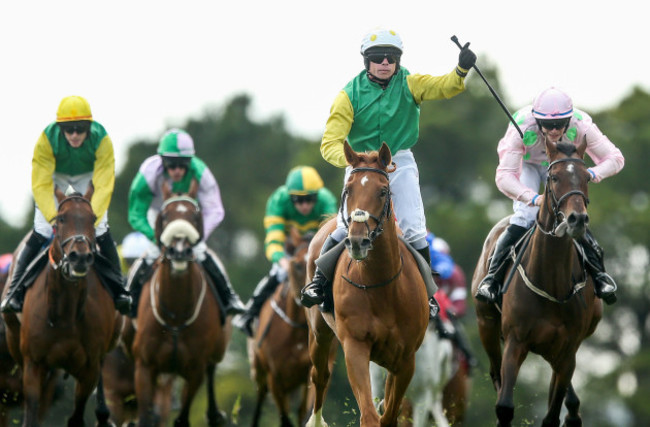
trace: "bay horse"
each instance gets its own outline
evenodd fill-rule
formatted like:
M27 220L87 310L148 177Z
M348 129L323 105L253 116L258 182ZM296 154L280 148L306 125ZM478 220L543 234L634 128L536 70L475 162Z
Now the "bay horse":
M415 257L403 240L399 238L391 200L389 173L393 171L391 151L384 142L379 150L366 153L356 153L346 141L344 145L345 158L352 169L344 186L340 209L348 228L348 235L343 241L347 249L342 252L336 264L332 284L333 312L321 312L316 305L308 310L310 356L312 360L311 380L315 388L315 402L313 411L307 425L312 426L326 425L322 415L322 411L330 376L328 361L332 341L336 337L343 348L349 382L359 407L361 426L392 426L396 424L403 397L415 370L415 354L424 339L429 317L428 298L424 280ZM370 360L387 369L385 413L380 417L373 403L369 370ZM332 218L318 232L309 247L308 277L313 277L315 264L324 240L336 226L336 218Z
M7 313L3 315L7 325L7 341L12 356L22 368L23 374L24 411L23 426L37 426L44 417L44 408L50 399L48 393L57 377L56 370L62 369L76 379L73 413L66 423L70 426L84 425L84 411L90 395L97 386L97 406L95 412L98 425L111 425L108 421L109 413L104 401L101 372L101 366L104 356L116 343L120 327L120 320L111 296L101 282L93 264L97 250L94 225L96 218L90 203L93 190L92 184L84 195L69 191L65 194L56 187L55 194L59 204L54 226L55 230L54 238L49 248L49 262L26 292L22 314Z
M564 421L566 426L582 426L579 410L580 402L571 382L576 364L576 353L581 343L594 332L602 315L602 301L595 297L593 281L586 271L575 241L585 234L589 219L587 210L589 173L583 160L586 147L585 140L577 147L572 144L546 142L546 151L550 161L542 205L537 215L536 222L523 239L524 247L513 250L513 259L520 257L519 266L508 266L508 277L513 274L507 292L503 293L500 306L475 300L480 339L490 361L490 376L497 392L496 415L499 426L511 426L514 415L514 389L519 370L529 351L542 356L552 368L547 411L542 426L559 426L563 401L568 411ZM508 216L495 225L488 236L473 276L472 295L488 270L489 258L499 234L508 226Z
M218 409L214 389L214 377L217 363L223 359L231 336L230 318L226 317L223 326L221 320L221 307L212 289L210 279L194 256L192 248L201 241L203 230L202 216L196 198L198 184L194 179L187 194L174 194L165 182L162 189L164 202L156 221L156 237L161 246L161 257L149 281L144 284L138 310L137 328L132 349L135 362L135 381L139 426L155 426L154 397L158 377L163 373L182 377L185 381L180 411L175 421L175 426L188 426L191 405L197 391L206 377L208 398L207 419L210 426L224 425L226 421L226 415Z
M306 417L308 405L313 405L313 397L310 398L308 383L311 364L308 348L308 330L305 309L300 302L300 291L306 280L307 251L314 232L302 234L292 226L285 244L285 250L289 257L290 267L287 278L264 304L259 315L259 322L254 337L248 339L248 351L251 362L251 376L257 386L257 400L252 425L257 427L266 395L270 390L280 415L280 425L284 427L293 425L289 416L292 393L297 390L301 393L297 413L297 425L303 425Z

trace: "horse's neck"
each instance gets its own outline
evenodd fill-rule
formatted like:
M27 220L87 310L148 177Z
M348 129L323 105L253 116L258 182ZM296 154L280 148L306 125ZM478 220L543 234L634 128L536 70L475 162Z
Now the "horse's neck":
M383 233L373 242L373 249L369 252L368 257L365 263L369 270L373 270L377 273L392 277L401 265L399 246L399 240L397 236L397 229L395 225L394 217L390 216L386 221ZM394 264L394 268L387 267ZM393 261L398 259L398 263Z
M529 245L526 263L526 270L531 274L542 274L546 277L550 274L555 276L560 281L552 281L552 283L557 283L563 285L568 282L571 276L576 253L574 247L573 239L567 236L561 237L547 234L537 228L531 237L531 241ZM543 224L544 227L549 225Z
M46 277L46 291L49 321L56 324L65 324L74 323L78 318L79 311L83 308L83 301L86 297L87 289L87 278L82 278L72 281L66 279L59 268L55 269L52 265L48 265L48 271Z
M170 261L166 260L160 264L159 268L152 281L153 291L157 296L157 301L159 305L164 305L168 310L172 307L183 311L192 309L199 295L202 281L205 280L198 264L194 262L189 262L186 270L182 272L174 272Z
M302 320L305 316L304 307L297 296L296 290L299 292L298 286L294 282L295 279L289 278L288 287L286 291L286 295L285 299L286 303L286 313L289 318L293 320Z

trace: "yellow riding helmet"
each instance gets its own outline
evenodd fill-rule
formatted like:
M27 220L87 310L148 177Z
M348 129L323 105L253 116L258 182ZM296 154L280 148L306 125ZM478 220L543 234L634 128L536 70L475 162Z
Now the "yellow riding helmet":
M57 111L57 122L66 122L86 120L91 121L93 120L90 106L87 100L80 96L67 96L61 101Z
M286 180L286 185L290 195L305 195L317 193L324 185L322 180L315 168L308 166L298 166L291 169Z

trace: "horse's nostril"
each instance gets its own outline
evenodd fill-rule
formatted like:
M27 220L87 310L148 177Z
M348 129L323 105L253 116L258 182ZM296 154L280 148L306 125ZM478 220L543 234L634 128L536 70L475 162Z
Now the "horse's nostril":
M186 248L184 251L184 256L190 258L193 254L192 248Z
M77 251L71 251L68 255L69 260L74 263L76 263L79 259L79 255Z
M361 247L365 248L370 246L371 244L371 240L368 238L364 238L361 242Z
M89 265L93 263L94 259L94 257L92 253L87 253L85 257L85 263Z

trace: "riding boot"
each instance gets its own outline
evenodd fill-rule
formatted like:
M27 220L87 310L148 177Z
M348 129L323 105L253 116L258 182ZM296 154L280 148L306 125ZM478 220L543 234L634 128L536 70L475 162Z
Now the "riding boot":
M578 241L584 250L586 267L589 273L592 277L594 281L596 296L602 299L608 305L614 304L617 300L616 294L617 286L613 278L605 272L603 256L603 251L588 228L586 234Z
M132 299L130 317L135 318L137 317L138 306L141 292L144 285L151 276L153 272L153 266L154 260L149 260L145 257L141 257L134 262L129 272L126 287Z
M247 308L245 312L233 320L233 324L240 329L250 337L253 337L253 332L252 325L255 318L258 317L260 311L265 301L273 294L279 283L276 275L267 275L257 285L251 298L246 306Z
M308 308L318 304L319 305L323 303L325 299L325 287L329 285L328 280L320 269L316 267L312 281L301 290L301 301L302 305ZM329 234L322 247L320 253L320 257L339 243Z
M206 254L207 255L201 264L207 273L211 278L224 305L224 309L227 315L239 314L245 312L246 309L240 298L222 272L214 259L210 255Z
M5 298L0 305L0 311L4 313L17 313L22 311L25 289L22 283L22 278L28 266L32 260L38 253L43 245L48 239L42 236L35 231L32 232L21 252L17 257L11 282Z
M497 297L502 285L506 270L505 265L505 261L510 253L511 248L525 233L527 229L518 225L510 224L497 240L496 246L489 266L488 273L479 285L475 295L476 299L480 301L493 303L497 301Z
M438 314L440 310L440 307L434 295L431 295L429 302L429 310L430 308L429 317L430 319L434 319ZM426 247L416 250L422 256L429 266L431 268L431 260L430 255L429 246L424 246ZM436 273L431 269L431 270L432 275Z
M125 287L124 278L121 272L120 260L115 243L109 231L96 238L96 240L100 250L100 254L110 261L111 267L113 271L112 280L104 280L109 287L113 297L116 310L122 314L126 315L130 314L132 300L128 292Z

